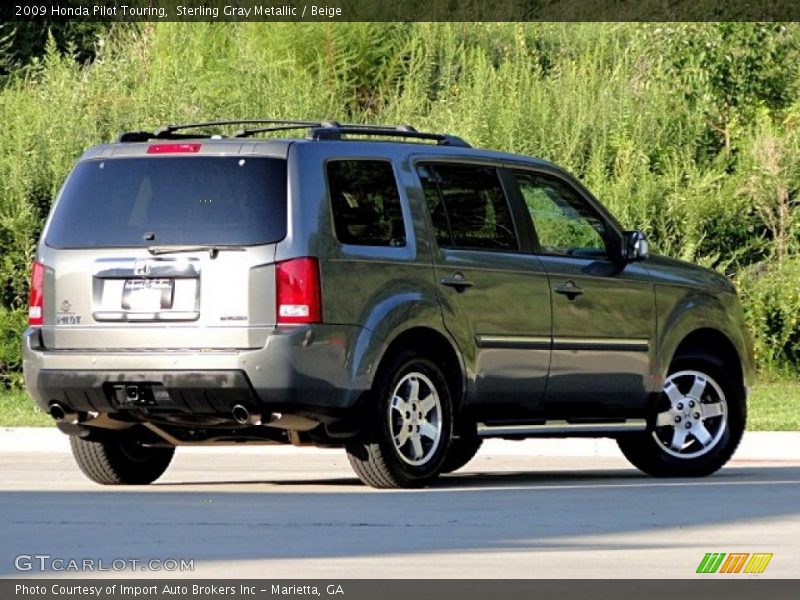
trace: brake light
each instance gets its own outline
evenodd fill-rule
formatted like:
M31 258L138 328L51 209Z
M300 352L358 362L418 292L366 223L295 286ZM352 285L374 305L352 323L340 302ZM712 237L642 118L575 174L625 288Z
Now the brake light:
M36 326L43 325L44 317L44 276L45 268L40 262L34 262L32 266L29 299L29 317L28 321L29 325Z
M321 289L318 261L314 258L300 258L278 263L276 269L277 324L318 323L322 321Z
M154 144L149 146L147 150L147 154L183 153L198 153L202 145L199 143L170 143L168 144Z

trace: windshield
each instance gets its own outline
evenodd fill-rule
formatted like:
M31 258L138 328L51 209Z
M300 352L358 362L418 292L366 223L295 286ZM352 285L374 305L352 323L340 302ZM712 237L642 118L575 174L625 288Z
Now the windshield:
M280 241L286 234L287 177L285 160L272 158L212 157L161 157L157 158L127 158L84 161L78 164L69 178L55 209L46 238L47 245L58 248L136 247L179 245L255 245Z

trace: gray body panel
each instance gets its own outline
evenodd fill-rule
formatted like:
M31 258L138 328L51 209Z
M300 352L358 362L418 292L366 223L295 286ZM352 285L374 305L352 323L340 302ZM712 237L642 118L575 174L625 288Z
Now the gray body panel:
M454 337L468 367L467 395L464 404L474 418L487 421L534 417L542 414L542 401L546 388L551 358L551 316L549 287L546 275L537 257L520 253L485 253L467 250L444 250L438 256L435 270L437 281L459 274L472 283L472 287L461 291L440 283L439 287L447 329Z
M656 328L654 290L643 264L627 264L623 268L608 261L553 257L542 257L553 289L571 280L584 291L572 300L558 293L552 293L553 317L553 349L547 397L547 413L558 418L641 416L645 408L657 349L654 343Z

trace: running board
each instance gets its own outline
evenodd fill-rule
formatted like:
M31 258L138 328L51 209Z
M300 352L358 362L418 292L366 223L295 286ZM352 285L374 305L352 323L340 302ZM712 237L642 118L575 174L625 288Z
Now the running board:
M579 423L573 423L563 420L551 420L541 424L489 425L478 423L477 428L477 434L481 437L490 437L540 435L580 433L614 433L636 431L644 431L647 426L645 419L633 419L613 422L589 423L585 422Z

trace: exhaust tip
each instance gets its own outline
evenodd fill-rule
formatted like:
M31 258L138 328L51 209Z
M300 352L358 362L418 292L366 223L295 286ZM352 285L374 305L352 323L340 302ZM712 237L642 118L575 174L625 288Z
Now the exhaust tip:
M69 410L59 403L52 403L49 408L49 415L54 418L56 422L63 422L73 424L79 423L79 418L77 413Z
M49 411L50 416L57 420L63 420L66 414L66 412L60 404L55 403L50 406Z
M241 425L261 425L261 414L251 414L247 407L237 403L232 409L232 415L234 420Z

